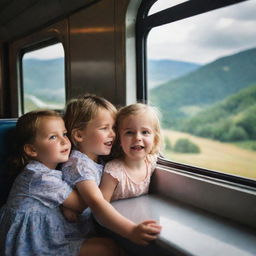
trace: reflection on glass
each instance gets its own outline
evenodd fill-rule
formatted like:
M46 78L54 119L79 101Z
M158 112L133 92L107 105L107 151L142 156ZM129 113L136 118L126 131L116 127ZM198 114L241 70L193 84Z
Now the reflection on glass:
M163 115L163 124L165 136L165 157L174 161L246 177L256 180L256 60L256 8L255 1L248 1L192 17L163 26L154 28L149 34L147 44L148 66L148 77L149 103L158 106Z
M64 50L62 45L63 44L59 43L57 44L42 48L38 50L32 51L24 54L22 61L23 83L23 91L24 113L38 108L63 109L65 104L65 83L64 60Z

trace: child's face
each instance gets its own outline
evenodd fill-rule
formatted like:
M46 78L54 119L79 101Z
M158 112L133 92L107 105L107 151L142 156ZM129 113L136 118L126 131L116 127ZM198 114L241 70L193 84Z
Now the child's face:
M152 120L144 113L141 114L131 115L127 117L121 122L120 129L120 138L121 146L124 152L126 159L135 160L141 160L145 158L151 151L153 147L155 134L154 132Z
M98 113L94 119L92 119L82 131L80 131L81 142L78 143L78 147L81 152L86 154L90 158L95 161L97 161L99 155L109 155L115 138L115 133L113 129L115 122L114 118L108 110L104 109L99 109Z
M32 145L33 152L32 153L34 158L42 163L51 169L55 169L58 164L67 161L68 159L71 147L71 144L67 136L67 132L65 127L64 122L61 118L55 117L44 117L40 119L36 137L34 142Z

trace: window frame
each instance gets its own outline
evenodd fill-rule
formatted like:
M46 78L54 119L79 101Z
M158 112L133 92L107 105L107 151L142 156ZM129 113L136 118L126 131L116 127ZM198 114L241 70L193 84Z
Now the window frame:
M176 21L223 7L246 1L247 0L218 0L214 1L210 0L203 0L187 1L148 16L148 12L152 6L158 0L143 0L138 10L135 34L136 32L136 60L137 82L137 100L141 102L147 102L148 98L147 87L147 55L146 51L147 47L147 37L151 29L161 25L167 24ZM238 184L256 188L256 181L248 178L233 175L184 164L171 161L161 157L158 162L162 166L181 170L187 172L201 175Z
M25 53L45 47L49 46L56 43L62 43L64 51L64 55L65 87L65 95L66 101L69 97L70 92L69 88L70 82L70 74L69 55L67 54L68 46L68 20L63 20L47 27L37 32L32 33L29 35L15 41L10 44L9 52L9 56L10 70L12 70L13 74L10 78L10 90L12 91L10 99L12 103L10 107L11 111L11 117L18 117L23 114L24 110L23 95L23 90L22 63L22 59Z
M22 114L26 113L25 112L24 99L24 93L23 74L23 59L24 55L33 51L39 50L47 47L52 46L56 44L61 43L64 51L64 47L62 42L57 38L50 38L50 39L36 43L31 46L24 48L21 49L19 57L19 68L20 92L20 109ZM64 72L64 76L65 86L64 84L65 90L65 99L67 98L66 93L67 95L66 90L67 86L66 85L66 81L65 76L66 78L66 72ZM64 64L65 62L65 51L64 53ZM58 108L57 111L59 110Z

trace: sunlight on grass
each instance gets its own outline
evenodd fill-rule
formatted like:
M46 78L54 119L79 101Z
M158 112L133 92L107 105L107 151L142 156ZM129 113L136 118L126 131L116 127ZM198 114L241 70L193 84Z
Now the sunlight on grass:
M200 153L196 154L190 154L178 153L171 151L165 152L165 157L173 161L191 165L208 169L222 172L236 175L246 177L252 179L256 179L256 151L247 150L239 147L230 143L224 143L204 138L194 136L190 134L171 130L164 130L164 135L168 138L173 146L177 140L181 138L186 138L197 145L200 149Z

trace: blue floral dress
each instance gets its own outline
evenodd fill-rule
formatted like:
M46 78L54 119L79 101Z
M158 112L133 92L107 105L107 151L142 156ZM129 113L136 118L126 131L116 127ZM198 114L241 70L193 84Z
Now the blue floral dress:
M75 188L76 184L81 181L89 180L94 181L99 186L101 180L103 169L103 165L95 162L84 154L77 150L72 150L68 161L63 164L62 167L63 178L65 182L66 182L73 188ZM87 236L93 236L97 235L95 224L92 217L90 208L87 208L80 217L80 227Z
M70 186L62 180L62 172L57 170L51 170L44 165L36 161L31 161L25 168L25 169L17 178L14 183L6 204L0 210L0 255L11 256L74 256L79 254L80 247L85 238L79 228L79 223L71 223L65 220L58 206L68 197L72 190Z
M63 178L73 189L77 183L81 181L88 180L90 180L95 181L98 186L99 186L101 180L103 169L103 165L95 162L84 154L77 150L72 150L68 161L64 163L62 167Z

